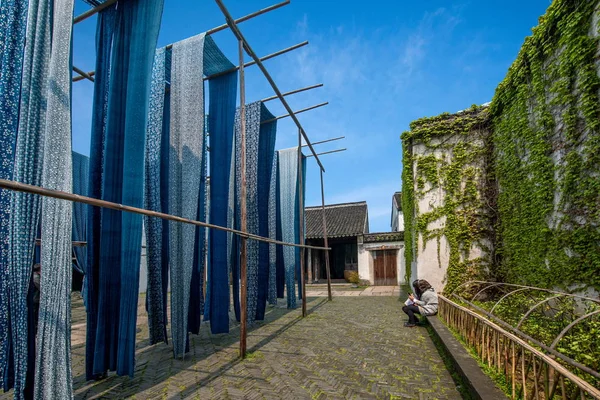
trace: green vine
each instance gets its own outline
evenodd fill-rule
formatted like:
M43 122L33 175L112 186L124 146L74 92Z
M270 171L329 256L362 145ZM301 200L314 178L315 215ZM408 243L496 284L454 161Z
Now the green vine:
M600 79L598 75L600 24L594 26L594 15L600 14L598 1L570 0L554 0L522 47L517 58L498 87L489 108L476 107L454 114L447 113L411 122L410 131L402 133L403 153L403 204L405 223L407 282L410 278L411 264L417 257L417 244L444 237L450 250L446 276L446 292L468 279L483 277L547 287L571 288L575 283L600 288ZM433 189L442 189L443 199L430 210L417 210L417 203ZM483 250L481 258L469 259L469 253L474 246ZM431 224L437 221L440 228L432 229Z
M484 150L485 137L488 133L488 112L486 108L474 106L470 109L453 115L446 113L436 117L420 119L411 124L411 131L403 133L402 137L405 148L404 157L403 186L403 204L405 220L405 240L407 244L405 254L407 269L407 282L410 278L409 267L421 249L411 245L411 241L418 242L420 237L424 247L433 239L437 245L438 264L442 267L440 252L441 238L445 237L450 251L448 267L446 273L446 289L451 290L466 279L480 277L479 271L489 264L484 257L471 258L470 253L474 246L483 250L489 250L485 244L486 234L486 216L480 195L485 168ZM431 210L415 213L415 204L429 192L439 187L443 187L443 202ZM412 150L415 144L426 149L417 154ZM442 228L430 229L430 225L437 221Z
M599 76L596 63L599 47L598 36L590 36L593 18L598 5L591 1L555 0L525 43L505 79L498 87L491 106L493 124L494 160L499 190L498 199L498 231L500 239L497 246L502 258L501 270L504 280L547 287L564 286L581 283L600 288L600 130Z

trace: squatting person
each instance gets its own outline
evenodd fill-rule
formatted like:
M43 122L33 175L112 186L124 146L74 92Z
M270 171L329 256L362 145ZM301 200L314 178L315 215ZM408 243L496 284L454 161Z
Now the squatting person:
M407 327L413 327L417 325L417 318L414 313L426 316L435 315L438 309L438 297L433 287L426 280L420 279L422 280L415 280L413 283L414 294L410 294L405 306L401 309L408 315L408 321L403 325Z

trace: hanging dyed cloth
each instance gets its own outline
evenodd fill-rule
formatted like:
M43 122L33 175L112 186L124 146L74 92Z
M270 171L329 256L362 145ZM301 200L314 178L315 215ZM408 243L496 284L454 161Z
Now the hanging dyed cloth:
M43 196L42 201L41 262L42 267L40 291L39 318L36 342L35 398L45 399L58 398L65 399L72 398L71 343L71 295L72 273L72 202ZM46 129L43 148L44 156L42 167L42 187L69 193L72 189L71 128L71 40L73 22L73 0L55 0L52 12L52 48L49 64L49 79L46 112Z
M210 165L210 224L233 227L230 217L230 201L232 194L232 174L234 126L237 84L237 71L230 72L209 80L209 89ZM228 260L228 242L227 233L221 230L211 229L209 241L208 286L207 293L208 298L205 315L205 319L210 319L211 333L229 333L229 306L230 302ZM218 65L220 71L226 71L234 66L223 57ZM205 75L210 75L218 71L207 71L207 42L205 48Z
M32 0L29 3L26 45L24 56L19 124L15 154L14 175L13 179L19 182L40 186L43 157L43 145L46 122L45 108L48 91L48 76L51 46L52 2ZM36 233L39 221L41 201L39 196L13 191L11 201L11 226L9 260L9 288L11 341L14 364L14 394L17 399L22 398L27 372L32 373L35 365L28 365L28 335L33 334L32 328L27 321L27 295L31 279Z
M263 124L263 121L275 119L261 101L249 104L245 106L246 122L246 173L247 195L246 207L247 223L247 232L266 237L268 236L268 200L275 140L276 120ZM260 242L253 240L247 240L247 321L251 322L257 319L262 320L265 312L268 282L269 256L269 247L267 243ZM239 113L239 108L236 117L236 220L235 229L241 229L240 217L241 171L241 137ZM239 248L240 240L235 240L236 246L232 249L235 253L233 258L234 296L234 301L239 298L238 285L240 261L239 256Z
M90 185L99 185L103 200L143 208L144 151L147 119L153 58L163 9L163 0L121 1L117 10L114 34L108 95L108 109L105 133L102 176L100 181L90 181ZM108 370L116 370L117 374L133 376L135 365L135 346L142 230L142 219L140 215L103 209L101 213L101 231L99 237L94 236L95 246L100 245L98 272L97 299L97 321L92 375L104 373Z
M110 62L116 15L116 3L99 12L96 33L96 61L95 70L91 138L90 148L88 197L102 199L102 187L104 155L104 145L106 141L106 125L108 110L108 99L110 68ZM86 334L86 379L91 381L95 376L93 369L98 318L98 299L100 248L100 232L101 208L90 206L88 210L87 221L87 257L85 283L85 299L87 315ZM96 0L85 0L93 6L98 5Z
M146 143L145 198L145 207L150 210L168 213L168 196L165 189L168 185L170 92L165 90L166 71L170 71L170 53L167 66L167 51L164 47L156 50L153 68ZM165 233L163 236L163 228L168 228L168 221L154 217L144 217L144 223L146 234L148 281L146 305L148 316L150 343L154 344L163 341L168 344L167 331L167 315L168 265L168 229L164 229Z
M151 209L202 221L206 221L206 153L203 81L203 75L210 75L233 69L233 64L227 60L211 38L202 34L173 45L172 53L161 49L157 50L153 74L153 87L148 129L146 183L146 204ZM147 304L152 341L160 341L164 335L167 317L160 318L166 309L165 260L169 262L171 269L171 294L172 332L175 356L183 356L187 347L187 331L198 334L204 306L204 272L207 249L206 244L206 229L172 222L166 227L149 219L146 229L148 241L149 295ZM235 108L235 96L236 80L228 73L217 78L218 83L210 83L211 109L220 121L216 125L215 135L227 128L223 123ZM163 98L165 80L171 85L167 95Z
M276 218L275 233L277 241L283 241L281 207L281 185L279 175L279 154L278 150L275 154L274 162L278 165L275 166L277 173L275 177L275 191L276 195L275 202ZM276 257L275 261L276 269L276 286L277 298L284 298L285 286L285 266L283 252L284 247L281 245L276 245Z
M268 224L269 238L273 240L279 240L277 236L278 216L277 212L278 196L277 180L278 170L278 153L274 151L274 154L271 169L271 179L269 185L268 214ZM282 246L273 243L269 243L269 270L268 301L270 305L276 305L277 303L278 286L277 275L277 249Z
M89 157L76 152L72 152L73 180L72 190L74 194L86 196L88 192L89 172ZM73 211L72 238L73 242L86 242L87 215L88 209L88 205L83 203L73 202ZM87 246L73 246L76 260L75 265L78 272L84 274L84 282L82 290L82 296L85 304L86 298L85 292L86 290L86 280L85 275L87 270L86 266L87 262Z
M202 227L195 227L194 258L190 289L188 320L188 331L194 334L199 334L202 315L204 311L204 277L206 265L207 245L207 229ZM203 154L201 170L201 180L199 194L197 220L202 221L206 221L207 195L207 157L206 120L205 127L202 155Z
M298 148L292 148L278 151L279 163L280 197L280 203L281 207L280 211L282 232L282 241L290 243L300 243L299 228L300 217L299 202L298 161ZM295 282L297 277L298 284L299 296L301 296L303 283L300 278L300 249L297 247L287 246L283 246L283 255L285 270L285 276L288 308L296 308L296 295ZM305 178L306 158L302 156L303 187L305 187ZM302 194L304 197L304 189Z
M0 178L12 180L18 127L21 84L28 6L28 0L3 0L0 4ZM3 376L8 355L8 323L9 307L8 292L9 240L11 207L11 191L0 189L0 380Z
M201 34L174 44L172 50L171 83L170 149L169 164L169 213L189 219L197 218L199 210L199 199L202 177L204 138L204 101L203 68L205 35ZM175 356L183 357L186 351L188 314L190 298L190 287L194 263L196 226L170 221L169 228L169 256L171 271L171 311L173 347Z
M269 237L270 211L269 200L270 202L270 190L275 149L277 122L271 112L261 103L260 128L260 136L258 152L257 200L258 208L258 234L263 237ZM258 286L256 320L263 320L270 286L270 244L265 242L258 242L259 246L258 271Z

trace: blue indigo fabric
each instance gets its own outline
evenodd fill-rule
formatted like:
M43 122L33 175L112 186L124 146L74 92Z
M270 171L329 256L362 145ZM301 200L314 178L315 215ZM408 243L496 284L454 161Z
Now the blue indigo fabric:
M21 79L27 19L28 0L3 0L0 4L0 179L13 179L14 156L18 127L21 86ZM0 376L3 376L7 359L9 302L8 297L8 270L9 262L8 258L9 246L11 191L0 189Z
M88 197L102 199L102 187L104 156L104 147L106 140L106 124L108 112L108 102L110 67L110 58L115 27L116 13L116 5L112 5L99 13L96 31L96 57L91 136L89 168L89 174ZM95 375L93 371L98 318L98 301L100 258L100 234L101 208L89 206L87 218L87 257L85 283L85 299L87 315L86 334L86 378L90 381Z
M72 159L73 179L72 190L74 194L86 196L88 192L89 172L89 157L76 152L72 152ZM88 204L73 202L73 209L72 241L85 242L87 237L86 235ZM77 268L79 272L84 274L84 283L82 291L82 298L86 300L85 292L86 280L85 276L87 269L87 246L77 246L72 248L75 254Z
M237 86L237 70L209 80L209 97L210 157L209 161L210 173L210 223L222 226L232 226L229 218L230 200L232 193L230 185L231 180L235 113ZM208 275L209 279L207 293L209 297L207 307L208 315L204 315L210 319L211 333L224 333L229 332L229 303L230 305L227 232L211 229L209 241L210 246L209 251ZM209 63L206 57L212 58L215 54L207 54L208 44L210 38L206 38L205 49L205 74L210 75L206 68ZM219 64L222 70L227 70L234 65L222 58Z
M43 157L43 145L46 128L46 107L48 91L48 76L51 46L52 2L31 0L29 4L26 45L24 56L19 124L16 147L13 179L20 182L40 186ZM27 359L28 349L27 294L29 287L32 269L36 233L39 221L41 201L39 196L13 191L11 201L11 224L8 280L9 284L10 320L14 366L14 392L17 399L22 399L28 365Z
M43 196L42 201L41 259L42 271L40 286L39 318L36 340L35 390L34 397L41 399L61 398L68 399L73 397L72 386L71 353L71 295L72 273L72 246L71 237L73 204L68 201ZM42 187L65 192L72 192L71 123L71 53L74 0L54 0L52 14L52 48L49 60L49 76L46 112L46 129L43 146L44 160L42 167Z
M269 203L270 197L270 190L276 139L277 121L265 122L274 118L273 114L261 102L260 117L260 134L258 148L257 194L258 234L263 237L269 237L270 232L269 227L270 208ZM265 242L257 242L259 247L258 256L258 278L256 320L263 320L267 301L270 284L270 245Z
M269 235L268 223L269 214L268 203L275 141L276 121L263 124L263 121L275 118L261 102L255 102L245 106L246 122L246 191L247 232L265 237ZM247 243L247 321L251 322L257 319L264 319L268 286L269 271L269 248L268 244L250 239ZM239 108L236 117L236 218L236 230L241 227L240 219L241 167L241 146ZM240 277L239 240L235 240L233 261L234 293L234 300L239 297L237 281Z
M259 219L258 214L257 178L258 174L258 157L261 115L261 101L245 105L245 121L246 125L245 134L246 162L246 200L247 232L254 234L258 234ZM252 240L246 240L247 250L247 321L251 322L255 320L258 292L258 274L259 242ZM241 229L241 216L240 212L241 200L241 186L242 176L241 151L240 108L236 110L235 141L236 158L235 167L235 198L236 202L235 211L235 229ZM232 274L237 282L240 277L240 247L241 241L236 239L232 248L234 252L232 268L236 271ZM234 298L239 298L240 294L236 284Z
M168 212L168 202L161 199L161 183L165 180L163 175L168 175L168 142L169 102L165 103L165 91L166 51L164 47L156 50L152 74L152 82L149 109L145 161L146 165L145 176L145 205L147 209L159 212ZM168 234L164 241L163 230L164 220L154 217L144 217L144 223L146 234L148 279L147 286L147 303L150 343L154 344L162 341L167 342L167 313L168 256L162 247L168 248ZM168 200L166 192L163 197ZM162 140L164 135L167 140Z
M300 217L299 202L298 161L298 148L292 148L278 151L279 163L280 197L280 210L282 233L282 241L292 243L300 243L299 226ZM301 292L300 269L300 248L289 246L283 246L283 255L285 271L285 278L287 294L287 302L288 308L296 308L296 293L295 282L297 277L299 294ZM305 172L306 160L303 155L302 164L303 181L305 184Z
M109 201L143 208L144 153L146 129L152 67L163 7L163 0L121 1L117 9L110 67L110 75L101 185L102 198ZM101 211L101 230L98 238L100 246L98 272L97 322L93 361L93 374L102 374L108 370L116 370L119 375L133 375L135 364L135 344L142 228L142 219L140 215L105 209Z
M268 216L268 223L269 239L278 240L277 236L278 216L278 209L277 205L278 193L277 187L278 163L278 159L277 152L274 152L271 169L271 179L269 183ZM277 304L278 285L277 276L277 251L280 246L273 243L269 243L269 254L268 301L272 306Z

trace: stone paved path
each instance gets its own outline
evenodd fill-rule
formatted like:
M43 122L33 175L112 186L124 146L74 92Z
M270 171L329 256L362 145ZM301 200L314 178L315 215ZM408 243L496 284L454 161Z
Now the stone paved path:
M81 302L75 302L73 313L73 347L74 389L76 398L97 399L101 398L174 399L191 398L200 399L234 399L238 398L259 399L331 399L356 398L459 399L460 395L425 330L404 328L398 297L372 296L354 296L342 297L338 295L332 303L323 298L308 298L308 318L301 319L300 310L289 311L283 306L269 307L265 322L254 325L248 336L249 358L243 361L238 360L239 332L235 326L229 335L210 335L208 325L202 325L200 336L191 336L191 354L184 360L173 360L171 347L163 344L149 346L145 313L141 296L136 371L133 379L112 375L100 382L85 382L84 352L85 319Z
M302 320L300 310L287 310L284 305L269 307L265 321L252 327L248 337L249 357L243 361L238 360L239 332L236 325L229 334L209 335L209 325L202 325L200 336L191 336L191 353L183 360L173 360L171 347L164 344L149 346L147 326L143 305L146 298L141 295L138 317L137 365L134 378L120 377L111 372L106 380L95 382L85 382L85 313L80 298L74 302L72 332L74 391L76 399L242 399L369 399L373 398L422 399L460 399L455 385L423 327L411 329L402 327L404 319L398 297L372 296L338 296L330 303L324 298L308 298L309 316Z
M353 288L349 285L338 285L340 284L332 286L332 292L334 296L392 296L397 298L400 294L400 290L398 286L372 286L360 288ZM307 290L307 298L312 297L328 297L327 286L323 284L317 285L307 285L306 292Z

